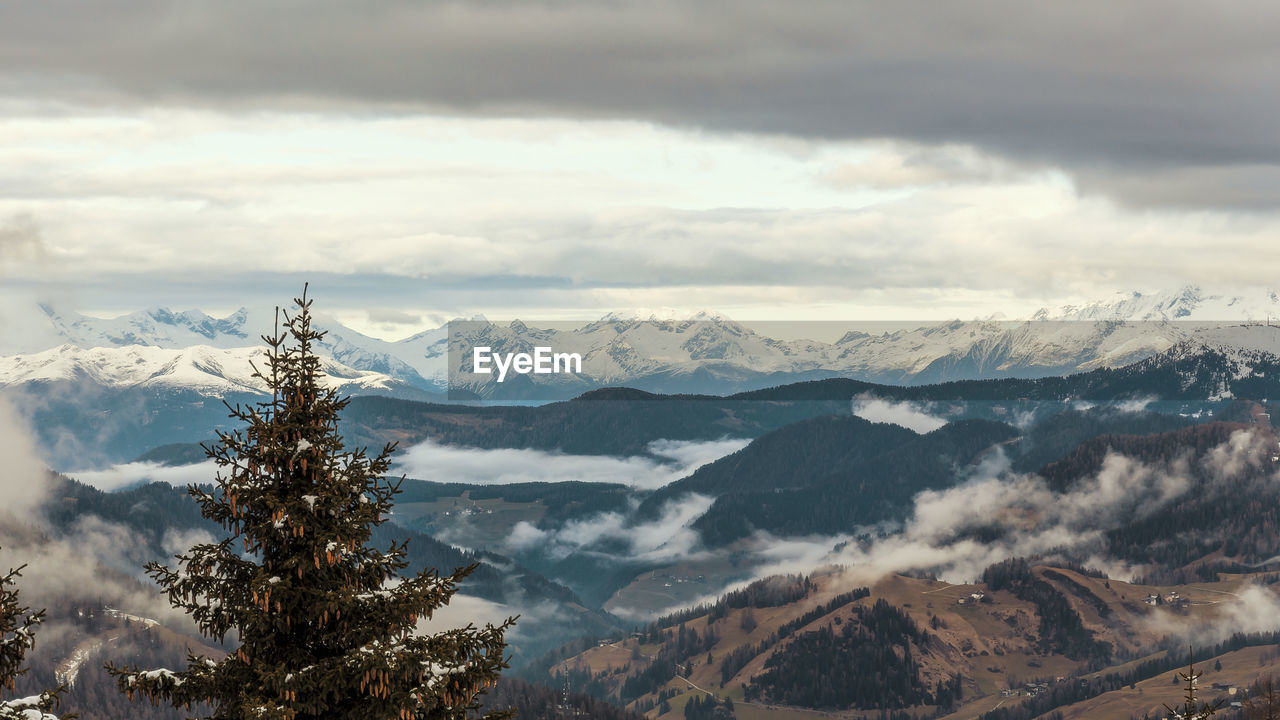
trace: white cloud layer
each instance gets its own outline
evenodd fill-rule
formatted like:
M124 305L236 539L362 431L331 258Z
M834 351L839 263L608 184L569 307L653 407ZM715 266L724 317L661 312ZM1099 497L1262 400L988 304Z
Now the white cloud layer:
M1158 606L1146 620L1153 631L1166 635L1185 638L1189 642L1202 646L1211 645L1227 640L1235 633L1266 633L1280 631L1280 598L1272 591L1262 586L1250 585L1235 594L1224 594L1221 600L1216 602L1215 613L1207 620L1202 616L1194 618L1174 614Z
M521 449L486 450L443 445L430 440L411 447L396 455L396 470L416 479L484 485L500 485L518 483L576 481L620 484L639 489L656 489L688 475L702 465L743 448L749 441L743 438L703 442L658 440L649 445L650 452L667 462L643 456L623 457L573 455Z
M714 441L657 440L649 445L654 457L622 457L570 455L532 450L507 449L489 450L442 445L429 441L410 447L395 455L395 471L419 479L482 485L498 485L518 483L576 481L620 484L639 489L655 489L688 475L701 466L745 447L749 440L727 438ZM100 470L83 470L70 473L75 479L108 492L151 482L163 482L179 487L214 482L218 467L211 460L195 464L168 466L152 462L134 462L119 464Z
M1055 171L980 170L996 160L974 147L939 149L909 142L796 140L701 133L625 121L467 118L421 115L386 117L290 113L230 114L194 109L152 108L124 115L106 111L50 117L0 114L0 168L0 229L0 277L42 299L56 298L87 311L133 310L150 304L235 308L250 294L274 302L308 276L340 314L367 316L368 328L396 319L484 314L494 317L591 317L635 306L708 307L743 319L966 318L1001 311L1016 317L1046 305L1095 300L1117 291L1167 289L1194 282L1209 287L1268 288L1280 274L1280 261L1267 251L1280 226L1274 213L1136 212L1079 193L1068 177Z
M516 552L528 552L535 549L554 558L564 558L575 552L617 557L621 560L636 562L666 562L682 559L692 559L700 544L700 536L690 526L711 507L715 498L695 493L690 493L664 503L657 519L633 524L626 514L615 512L601 513L584 519L574 520L555 530L543 530L526 521L518 522L507 541L507 547ZM621 544L624 549L620 552L609 548L614 544Z
M929 414L921 409L916 403L891 401L864 394L854 398L852 402L852 414L872 422L895 424L922 434L931 432L945 425L947 420Z
M762 533L754 538L754 552L760 563L757 576L837 565L861 581L870 582L891 573L912 570L935 570L943 580L960 583L974 581L988 565L1012 557L1042 555L1065 550L1090 553L1105 532L1135 518L1147 517L1190 489L1192 469L1185 459L1152 466L1114 452L1105 457L1098 472L1083 479L1064 492L1053 492L1039 476L1011 472L1004 454L995 453L983 462L964 483L944 490L921 492L915 499L912 515L900 532L860 538L850 536L777 539ZM1224 480L1249 467L1258 467L1266 448L1257 435L1244 429L1204 456L1201 469ZM1119 579L1129 579L1142 571L1098 553L1090 563L1110 571ZM986 543L968 538L969 531L998 527L1003 537Z
M133 486L154 482L163 482L178 487L185 487L192 484L211 484L215 481L217 466L210 460L201 463L172 466L167 466L152 462L134 462L115 465L102 470L84 470L67 473L73 478L96 488L109 492Z

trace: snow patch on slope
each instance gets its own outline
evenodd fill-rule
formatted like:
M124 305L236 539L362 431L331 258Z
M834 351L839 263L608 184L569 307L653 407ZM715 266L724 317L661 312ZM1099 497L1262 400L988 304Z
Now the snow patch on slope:
M179 349L139 346L82 348L67 344L47 351L24 355L0 356L0 387L24 383L87 380L102 386L186 389L210 396L219 396L234 392L263 393L267 383L254 376L253 364L264 370L266 366L263 350L257 347L222 348L200 345ZM332 360L322 359L323 384L347 392L389 390L396 381L382 373L355 369Z

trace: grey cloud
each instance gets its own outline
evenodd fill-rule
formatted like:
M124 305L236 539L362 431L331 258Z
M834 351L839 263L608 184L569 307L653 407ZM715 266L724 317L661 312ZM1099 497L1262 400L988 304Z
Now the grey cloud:
M859 188L892 189L910 186L1014 181L1026 172L983 153L971 146L943 145L925 146L896 143L871 150L869 157L861 158L858 162L837 164L820 174L818 180L836 188Z
M1270 72L1279 54L1273 39L1280 7L1264 3L1212 4L1183 0L1153 6L1116 3L1058 4L979 0L942 4L819 1L800 7L760 0L634 3L416 3L388 0L360 3L187 3L54 1L9 4L0 13L0 84L4 94L76 102L195 102L231 107L316 107L643 119L682 126L824 138L903 138L928 144L971 143L1025 162L1050 162L1081 173L1084 187L1114 192L1133 204L1273 206L1271 199L1249 187L1251 178L1272 176L1280 159L1280 134Z
M1187 208L1220 207L1243 211L1259 212L1275 210L1277 206L1275 189L1280 182L1280 164L1261 157L1232 163L1209 161L1202 164L1174 165L1154 168L1144 167L1121 167L1116 164L1075 168L1073 174L1078 190L1084 194L1116 198L1125 205L1136 208L1161 206Z
M11 513L14 518L27 518L45 501L48 483L44 479L46 468L37 453L34 440L28 431L26 423L5 398L0 397L0 457L5 458L5 469L0 474L0 501L5 513Z
M49 259L49 252L39 227L30 215L19 215L0 223L0 273L10 264L43 263Z

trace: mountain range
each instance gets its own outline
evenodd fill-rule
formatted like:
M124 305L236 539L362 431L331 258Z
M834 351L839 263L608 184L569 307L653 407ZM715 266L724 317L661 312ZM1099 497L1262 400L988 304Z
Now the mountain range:
M341 389L359 392L344 415L343 433L355 443L375 447L390 441L407 446L425 441L488 449L523 448L582 455L644 455L654 440L713 441L724 437L753 438L786 424L822 415L846 414L862 402L909 403L947 421L972 418L1024 425L1049 413L1094 404L1117 404L1197 417L1223 412L1234 398L1280 398L1280 356L1271 351L1280 340L1280 328L1257 325L1211 329L1131 365L1055 377L967 380L927 385L892 385L840 377L794 382L729 395L657 394L631 388L605 388L587 391L573 400L534 404L443 404L441 396L415 390L416 398L395 397L396 382L350 370L354 377L335 379ZM140 458L165 462L170 454L202 458L193 443L210 440L217 429L229 430L225 403L248 403L263 397L241 373L233 390L215 398L200 390L218 385L212 362L170 363L167 374L155 375L140 361L152 353L190 359L194 351L132 347L114 352L137 354L134 384L104 384L88 369L56 377L54 359L40 371L29 357L0 359L54 377L0 387L0 396L9 400L30 422L49 464L61 470L87 470ZM202 377L203 386L183 386L172 378ZM93 357L98 350L70 349L77 356ZM175 448L154 454L155 448L177 444Z
M654 392L727 394L809 379L847 377L881 383L911 385L1002 377L1043 377L1130 364L1183 343L1221 347L1243 346L1277 352L1280 342L1265 330L1272 315L1280 317L1280 303L1275 292L1249 298L1208 293L1191 286L1175 292L1151 294L1134 293L1085 305L1040 310L1027 320L988 319L923 323L913 328L886 329L854 322L835 342L774 338L717 313L616 313L568 330L539 327L518 320L500 324L476 316L392 342L370 337L320 315L317 325L327 333L319 348L344 392L427 399L450 390L454 400L492 399L545 401L570 398L594 388L624 385ZM104 320L45 304L24 311L10 307L0 331L0 387L77 380L112 388L159 386L192 390L208 397L260 390L247 363L276 322L273 311L243 309L219 319L193 309L181 313L158 307ZM491 377L469 375L471 346L487 345L501 352L527 352L539 345L582 355L582 374L520 375L499 384Z

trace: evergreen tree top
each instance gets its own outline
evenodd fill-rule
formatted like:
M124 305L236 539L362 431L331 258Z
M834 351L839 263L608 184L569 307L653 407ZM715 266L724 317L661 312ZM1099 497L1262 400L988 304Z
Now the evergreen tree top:
M185 671L112 669L122 691L183 707L212 707L212 718L464 718L506 665L504 634L515 622L419 634L418 625L447 603L474 565L443 576L433 568L405 578L405 543L383 550L369 546L372 528L386 521L400 482L387 480L393 444L371 457L363 449L347 450L338 431L339 414L348 401L321 383L320 362L311 348L324 335L313 328L305 290L295 314L284 313L284 330L264 337L266 365L254 372L271 389L271 398L247 407L227 405L232 417L245 424L244 429L218 433L218 442L205 450L219 468L213 491L190 487L204 516L221 524L229 535L222 542L198 545L178 557L176 570L154 562L146 567L173 605L187 611L205 636L235 645L223 659L191 655Z
M1212 703L1197 703L1197 696L1198 681L1204 672L1197 672L1194 665L1194 647L1189 649L1189 660L1187 673L1179 672L1178 676L1185 682L1184 694L1184 702L1181 707L1175 708L1165 704L1165 708L1169 711L1170 717L1176 720L1205 720L1216 715L1216 711L1221 707L1223 701L1220 699Z

